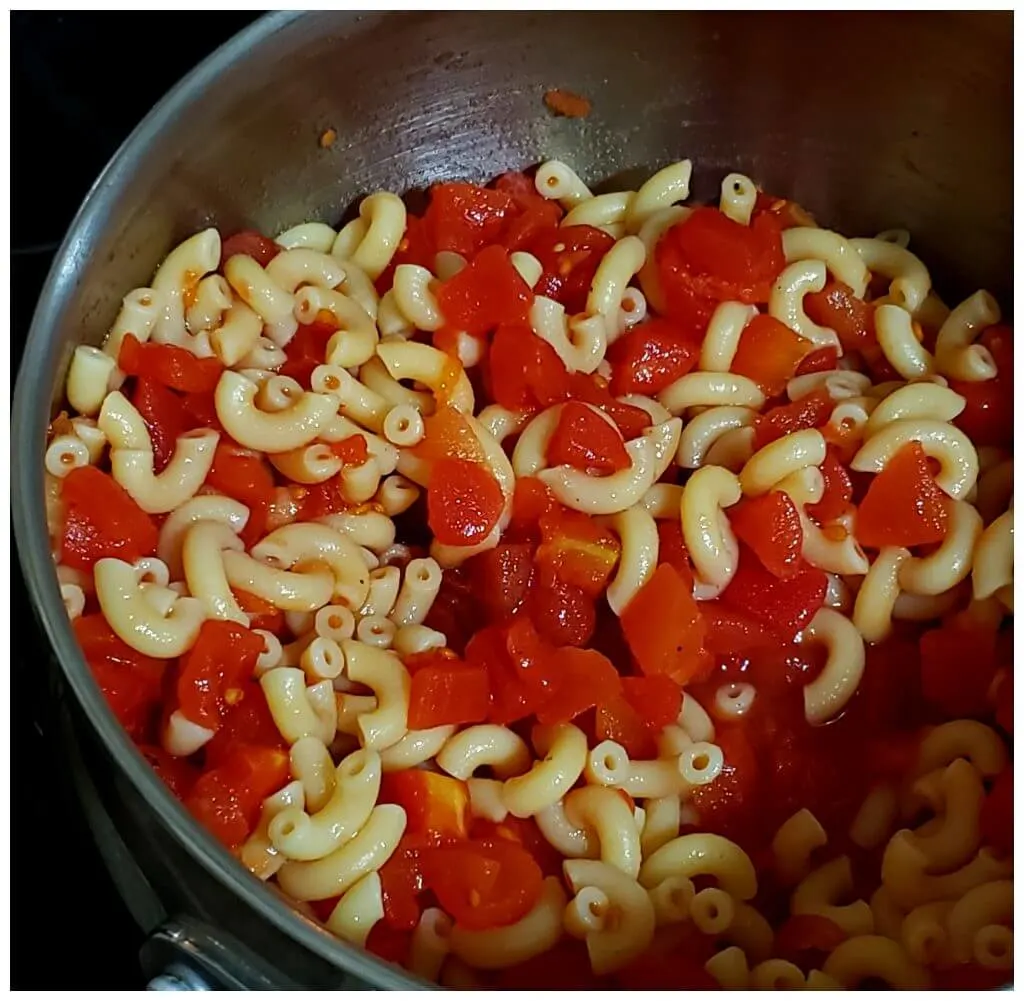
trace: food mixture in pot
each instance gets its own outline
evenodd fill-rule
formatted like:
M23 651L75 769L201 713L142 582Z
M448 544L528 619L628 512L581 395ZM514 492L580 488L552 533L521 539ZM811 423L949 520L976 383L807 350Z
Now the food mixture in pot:
M821 227L800 207L733 173L723 179L719 204L689 205L690 161L667 165L636 190L594 195L566 163L552 161L487 184L437 183L420 217L391 192L371 193L341 230L313 220L278 234L198 232L172 251L146 288L130 290L102 348L78 347L46 452L48 522L62 594L85 658L118 719L176 796L252 873L275 884L329 932L442 985L563 988L994 987L1012 980L1012 333L987 291L945 304L904 230L853 239Z

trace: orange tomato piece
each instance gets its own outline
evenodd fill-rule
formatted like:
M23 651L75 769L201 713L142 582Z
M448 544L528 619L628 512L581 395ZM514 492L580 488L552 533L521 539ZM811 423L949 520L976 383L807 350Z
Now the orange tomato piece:
M447 324L472 336L483 337L500 324L528 324L533 293L512 264L505 247L493 245L481 250L466 267L438 287L436 294L439 307Z
M694 578L693 567L686 547L682 532L681 520L677 518L658 520L657 525L659 539L658 562L672 565L692 593Z
M344 467L356 467L365 463L369 456L366 435L356 433L330 445L330 449L333 454L342 460Z
M780 438L799 430L824 426L828 421L836 404L825 390L819 390L790 403L776 406L759 415L755 422L755 448L759 449Z
M551 465L568 465L584 471L596 471L600 473L611 473L630 467L630 459L621 436L615 427L586 404L571 400L564 404L556 427L548 444L547 457Z
M598 740L611 740L622 745L633 759L644 759L657 757L657 747L654 733L639 710L626 698L624 693L615 698L598 704L595 716L595 732ZM623 678L624 682L635 679ZM676 685L670 679L666 679L671 684Z
M630 649L643 675L663 674L683 686L703 674L709 665L704 646L706 628L691 590L671 564L661 564L650 579L637 593L623 611L620 617L623 632Z
M325 363L328 342L338 330L336 322L331 314L322 311L312 323L299 325L296 332L283 349L287 359L279 370L280 374L296 379L306 389L310 388L310 381L312 373L317 367Z
M824 491L820 501L806 506L805 512L820 524L824 525L841 517L850 510L853 492L850 476L846 468L838 459L836 449L830 445L826 452L826 458L819 467L824 483Z
M578 587L591 597L595 597L603 591L617 563L621 548L618 538L594 519L582 513L558 507L551 510L539 518L541 541L535 556L537 566L564 583Z
M265 529L269 509L275 498L276 490L272 470L261 456L231 443L221 441L217 446L212 466L205 483L229 497L239 501L249 507L249 518L240 536L249 547L261 538Z
M164 469L174 453L178 438L194 424L194 409L190 412L186 407L198 399L204 398L202 394L193 394L187 397L183 397L159 381L148 376L139 376L130 394L131 401L142 417L148 431L154 454L154 470L157 474Z
M418 769L408 769L402 771L385 773L382 778L378 802L398 804L405 810L407 819L406 833L414 837L422 837L432 840L448 838L463 839L467 837L468 806L468 794L466 783L450 776Z
M614 700L621 690L621 680L613 664L598 651L567 646L550 652L546 659L545 670L547 689L536 710L537 720L543 724L568 722L587 710Z
M965 408L953 423L969 436L976 446L992 445L1009 448L1013 446L1013 412L1014 360L1012 330L1009 326L1000 324L989 328L979 337L979 343L989 351L998 371L995 378L979 382L963 382L950 379L950 388L965 397Z
M508 621L525 600L533 569L533 547L527 543L502 542L493 549L472 557L465 565L479 599L486 609L491 620L495 622Z
M803 533L799 512L790 497L782 491L771 491L761 496L743 500L728 510L729 522L737 537L749 546L765 568L777 577L783 578L791 576L800 569Z
M424 217L424 225L427 238L436 250L454 251L470 259L483 247L499 242L508 220L516 214L515 202L506 192L462 182L449 182L434 185L430 191L430 203Z
M128 375L149 377L171 389L189 393L205 393L214 391L224 367L217 358L200 358L187 349L174 345L138 341L133 334L129 333L123 338L118 357L118 367Z
M851 287L835 279L830 279L821 292L808 294L804 299L804 306L808 316L813 322L835 331L845 351L852 352L862 352L876 346L873 305L854 295Z
M420 669L412 676L408 717L409 728L416 730L428 729L441 725L479 723L487 719L490 707L490 694L488 674L486 668L466 664L456 660L450 660L443 664Z
M768 314L758 314L744 327L730 371L748 377L759 385L767 397L775 397L785 390L787 382L794 376L803 359L813 351L813 344L797 334L787 326Z
M652 317L630 329L608 349L607 358L612 367L611 391L616 397L636 393L650 395L656 394L690 371L697 362L699 350L695 340L687 335L686 331L670 321L659 317Z
M883 470L874 477L865 496L858 507L855 526L858 542L867 547L900 546L908 547L938 543L946 536L949 512L949 498L936 484L929 470L927 458L919 443L911 441L896 452Z
M254 259L264 268L282 249L272 240L255 230L242 230L225 239L222 245L221 260L221 266L234 255L247 255Z
M536 695L534 689L526 685L520 671L510 657L505 630L494 625L477 631L467 643L465 654L467 662L482 665L487 669L492 696L489 718L490 722L506 725L532 715L536 706Z
M601 230L588 225L554 227L538 232L525 248L540 261L543 271L533 290L536 295L541 295L561 303L569 315L584 311L590 287L601 260L614 244L614 238Z
M207 768L216 768L229 759L239 747L254 746L287 750L287 745L282 737L272 716L261 686L254 680L246 680L239 686L245 694L233 704L225 704L219 728L204 748L205 764Z
M232 588L232 593L240 608L250 617L250 628L254 630L259 629L276 634L282 633L285 623L284 613L272 603L248 591Z
M502 490L487 466L462 459L446 459L435 461L431 473L430 485L427 494L427 515L428 525L436 540L444 545L467 546L484 541L499 520L504 504Z
M411 454L424 461L433 462L444 459L457 459L472 463L482 463L486 460L483 447L463 413L450 406L441 406L432 414L424 418L425 433L423 439L410 450Z

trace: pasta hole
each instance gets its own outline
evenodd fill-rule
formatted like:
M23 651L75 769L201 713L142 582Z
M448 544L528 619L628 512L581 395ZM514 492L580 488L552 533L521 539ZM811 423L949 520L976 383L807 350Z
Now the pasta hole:
M295 833L296 827L295 822L288 820L280 826L280 835L286 837Z
M342 629L342 619L338 614L334 614L329 616L327 622L330 629Z
M340 388L340 381L336 376L330 375L323 380L324 387L329 390L336 390Z
M744 190L744 186L742 182L738 180L735 180L732 185L734 193L738 195L743 194Z
M602 762L603 766L607 771L612 772L615 770L617 763L616 759L610 754L606 754L604 757Z
M546 186L551 189L556 189L559 185L559 179L554 175L550 175L545 182ZM561 251L557 246L554 251L561 252ZM562 249L564 249L563 245Z
M694 757L691 762L693 768L698 771L704 771L710 766L710 759L706 753L701 753Z
M152 297L148 295L144 295L139 298L139 302L141 306L147 307L152 305Z

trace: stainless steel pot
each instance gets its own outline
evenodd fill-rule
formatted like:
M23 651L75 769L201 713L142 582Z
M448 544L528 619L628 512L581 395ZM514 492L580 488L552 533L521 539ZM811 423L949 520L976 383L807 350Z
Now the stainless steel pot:
M861 234L905 226L948 298L984 285L1008 302L1012 223L1012 18L988 14L689 14L284 13L266 17L219 50L172 91L133 133L93 187L58 254L35 315L18 378L12 422L14 524L27 586L54 653L66 699L69 752L99 842L140 924L154 935L143 958L152 973L171 966L170 987L200 975L226 986L422 986L321 931L245 871L190 819L137 753L108 710L73 640L53 573L43 515L43 439L75 344L101 341L126 290L146 283L174 241L211 222L228 231L250 225L271 233L310 217L336 222L359 194L382 187L400 191L450 177L483 178L551 156L567 159L586 178L620 185L682 155L695 159L697 197L711 197L727 170L743 170L773 192L792 196L840 230ZM594 111L585 121L552 118L541 97L550 87L565 87L590 97ZM330 127L339 135L327 150L317 140Z

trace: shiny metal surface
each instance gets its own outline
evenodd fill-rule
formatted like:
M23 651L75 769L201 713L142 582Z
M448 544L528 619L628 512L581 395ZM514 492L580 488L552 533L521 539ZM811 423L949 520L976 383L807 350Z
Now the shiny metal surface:
M19 375L12 418L13 518L28 588L80 713L116 769L104 800L120 805L117 822L148 873L168 893L203 897L207 919L261 944L258 953L310 984L339 986L333 966L382 987L415 986L407 978L305 921L243 870L191 820L141 759L108 711L72 638L52 570L43 517L42 468L45 430L74 344L100 341L127 289L146 283L172 243L209 222L229 230L250 224L270 233L309 217L335 222L359 195L380 187L402 190L452 176L480 179L551 156L567 159L584 178L618 185L682 155L694 158L697 197L710 197L725 171L742 169L770 191L796 198L829 225L859 235L904 226L949 300L984 284L1008 304L1012 226L1012 16L999 14L689 13L668 14L452 13L270 15L221 49L180 84L137 129L98 180L60 250L37 311ZM588 95L593 115L580 121L552 118L543 108L542 93L554 85ZM327 150L317 140L328 127L339 134Z

